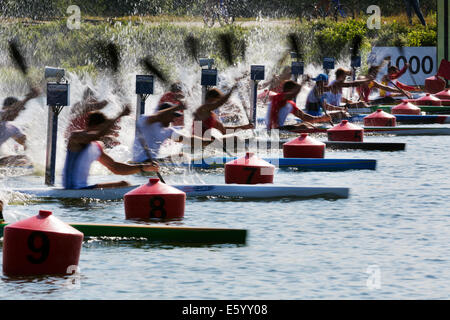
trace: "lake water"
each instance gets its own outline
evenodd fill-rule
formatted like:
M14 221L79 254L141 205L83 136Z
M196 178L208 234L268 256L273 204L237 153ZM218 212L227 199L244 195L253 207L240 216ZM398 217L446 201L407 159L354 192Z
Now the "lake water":
M70 277L51 277L12 279L4 276L0 278L0 299L446 299L450 298L450 261L448 253L450 246L450 215L448 201L450 193L449 170L450 139L446 137L367 137L366 141L407 142L406 152L327 152L327 158L365 158L378 160L377 171L307 172L276 171L275 183L302 186L331 186L351 188L351 198L338 200L291 200L265 201L187 200L184 220L170 223L175 225L248 229L247 245L223 245L192 247L154 244L144 241L84 241L80 259L81 274L75 279ZM38 201L16 196L3 212L8 220L34 215L41 209L50 210L63 221L125 223L123 202L76 201ZM166 182L180 182L193 180L216 183L224 183L223 170L197 174L192 180L189 173L165 175ZM1 177L2 189L38 186L43 183L43 176ZM145 183L146 177L132 176L127 179L135 183ZM112 176L97 176L98 180L119 179Z

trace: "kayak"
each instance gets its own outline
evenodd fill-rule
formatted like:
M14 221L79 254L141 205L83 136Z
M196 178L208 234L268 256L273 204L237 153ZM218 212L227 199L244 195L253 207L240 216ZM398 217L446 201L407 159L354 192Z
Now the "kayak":
M377 161L372 159L335 159L289 158L264 158L262 159L282 169L295 168L304 171L334 171L357 170L376 170L376 165ZM237 157L211 157L192 161L188 163L183 163L179 164L175 163L165 163L166 166L177 166L190 167L198 169L206 169L223 168L226 163L237 159Z
M429 114L450 114L450 106L418 106L421 110L421 111L426 113ZM383 111L391 113L391 109L395 106L391 105L390 106L386 105L388 106L373 106L369 108L361 108L357 110L367 109L367 111L365 112L358 112L361 113L369 113L374 112L378 109L382 109Z
M170 185L186 193L187 197L219 197L249 199L258 199L262 200L280 198L349 198L349 188L317 187L299 187L283 185L264 184L254 185L220 184L199 184L197 185ZM47 187L24 189L17 189L13 191L34 196L40 198L75 199L86 198L102 200L122 200L124 194L140 186L135 185L121 188L94 189L71 190L59 188Z
M450 127L426 127L404 126L398 127L362 127L366 133L378 134L391 135L406 136L411 135L411 136L418 135L431 135L435 136L444 135L450 135ZM295 129L288 132L295 133L326 133L329 128L325 127L320 127L313 129Z
M70 225L84 234L84 238L101 237L128 238L144 238L148 240L160 242L183 243L213 244L224 243L229 243L246 244L247 230L241 229L200 228L192 227L168 226L151 225L121 224L104 224L82 223L71 223ZM3 237L3 230L7 223L0 223L0 237Z
M395 115L397 123L408 124L443 124L450 123L450 115ZM363 122L366 115L352 115L348 120L351 122Z

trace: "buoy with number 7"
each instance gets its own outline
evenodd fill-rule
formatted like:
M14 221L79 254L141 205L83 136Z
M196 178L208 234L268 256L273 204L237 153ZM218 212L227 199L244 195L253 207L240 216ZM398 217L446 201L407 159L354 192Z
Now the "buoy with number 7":
M8 276L50 275L57 274L70 274L77 268L83 240L83 234L74 228L53 216L51 211L45 211L41 210L38 215L17 222L6 226L4 229L3 254L3 273Z
M225 164L225 184L258 184L273 183L274 174L275 166L265 161L254 155L255 154L248 151L244 157L230 161Z
M124 195L124 202L126 219L143 219L143 220L155 218L162 219L170 219L183 218L184 216L186 197L186 193L180 190L163 183L157 178L150 178L148 183L130 191Z

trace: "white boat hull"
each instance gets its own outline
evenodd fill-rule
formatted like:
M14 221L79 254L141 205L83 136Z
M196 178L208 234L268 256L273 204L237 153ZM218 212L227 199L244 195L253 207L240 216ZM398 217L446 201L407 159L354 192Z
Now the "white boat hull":
M207 185L198 185L171 185L174 187L186 193L188 197L224 197L248 199L296 198L312 198L316 197L329 198L349 198L349 188L323 187L300 187L281 185L264 184L254 185L221 184ZM20 189L14 191L38 197L66 199L74 199L87 198L103 200L122 200L124 195L139 186L130 186L121 188L70 190L59 188L42 188Z

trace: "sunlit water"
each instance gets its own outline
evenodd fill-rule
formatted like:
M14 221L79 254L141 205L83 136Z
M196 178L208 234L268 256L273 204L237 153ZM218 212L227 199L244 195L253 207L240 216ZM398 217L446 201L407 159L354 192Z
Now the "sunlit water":
M171 223L176 225L248 229L249 234L246 246L227 245L197 248L157 245L147 242L124 242L104 241L84 242L80 261L81 274L76 285L71 285L70 278L9 279L2 276L0 297L4 299L47 299L51 298L78 299L260 299L314 299L337 298L350 299L449 298L449 227L448 196L450 192L448 155L449 141L446 137L369 137L368 141L403 141L407 143L407 151L391 153L375 152L328 152L327 157L354 157L378 159L378 171L363 171L322 173L276 172L275 183L305 186L346 186L351 188L351 198L344 200L263 201L187 200L184 221ZM4 210L8 220L36 214L39 209L48 209L65 221L125 223L123 202L75 202L45 201L37 203L26 199L18 200ZM36 175L2 179L4 187L38 186L43 178ZM380 268L380 286L378 290L367 286L371 268ZM223 172L219 171L201 174L202 181L224 183ZM178 182L184 179L185 173L165 176L167 182ZM128 180L144 184L146 177L132 176ZM97 177L104 180L111 177Z

